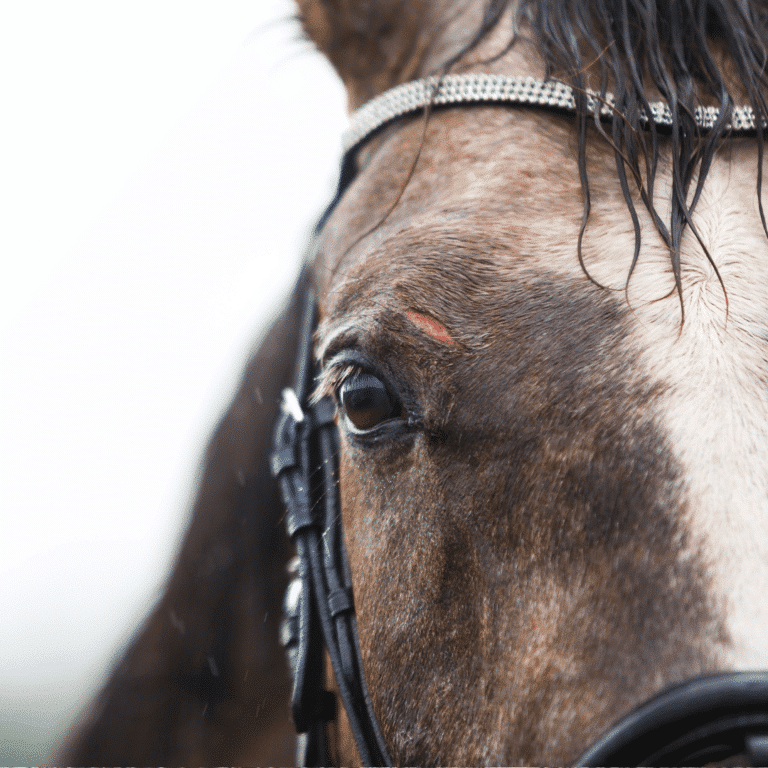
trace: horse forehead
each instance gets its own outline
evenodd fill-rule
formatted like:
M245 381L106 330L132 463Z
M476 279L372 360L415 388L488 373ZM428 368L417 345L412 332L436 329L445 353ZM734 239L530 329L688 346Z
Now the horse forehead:
M576 249L584 207L572 121L530 110L474 107L435 112L425 133L419 118L396 126L376 146L354 187L347 193L326 231L319 275L321 294L331 294L345 284L337 277L378 268L382 283L394 276L395 270L380 270L383 245L401 239L424 244L422 249L390 248L385 259L412 274L435 267L433 258L419 260L420 253L451 255L450 242L474 242L477 259L463 251L464 269L486 268L491 258L500 279L522 267L546 270L566 277L587 280ZM697 235L689 230L684 236L681 260L687 283L683 286L700 321L716 325L724 319L726 296L708 257L712 257L743 319L752 322L762 309L761 288L752 284L755 270L762 271L768 250L755 192L756 149L750 141L734 142L715 160L694 216ZM628 282L635 247L635 231L617 175L614 154L599 138L589 142L587 156L592 207L580 254L591 277L610 290L623 291L640 321L659 323L677 331L681 320L668 251L643 205L636 206L641 236L640 260ZM655 202L662 219L667 217L672 181L663 163L657 178Z
M380 270L383 262L407 269L410 275L434 267L434 259L421 257L443 253L446 261L460 251L466 268L471 268L473 250L477 266L488 267L491 256L501 276L513 261L543 250L562 249L572 254L583 207L572 137L567 121L554 121L534 112L478 108L435 112L424 135L422 120L412 119L398 125L368 149L361 174L339 205L323 234L318 281L324 297L355 290L353 282L365 273L378 270L381 283L398 275L395 269ZM578 259L569 261L569 267L578 266Z

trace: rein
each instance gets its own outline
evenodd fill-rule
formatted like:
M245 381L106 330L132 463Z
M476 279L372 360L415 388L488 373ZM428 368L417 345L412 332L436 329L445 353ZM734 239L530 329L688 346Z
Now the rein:
M336 696L325 688L324 650L328 651L339 692L363 765L392 765L365 682L354 609L351 573L342 533L338 472L339 441L335 406L330 396L312 400L316 370L312 340L318 319L314 292L306 291L293 388L284 390L271 459L271 472L277 480L286 510L285 525L297 553L290 567L293 577L286 593L281 640L287 651L293 679L291 710L299 738L297 760L300 765L327 765L332 762L326 724L337 719ZM684 682L659 693L629 713L583 754L576 765L683 765L717 761L746 752L754 765L768 765L768 671L714 674ZM344 157L337 193L316 227L318 233L355 176L354 151L364 141L389 122L431 106L512 104L576 113L578 95L566 83L490 74L461 74L415 80L385 92L356 111L343 138ZM581 100L596 119L609 120L618 114L612 95L587 91ZM727 128L738 133L758 131L751 106L733 107ZM664 102L653 102L643 122L665 128L672 125L672 114ZM720 110L710 107L696 109L696 122L702 130L711 129L720 118Z

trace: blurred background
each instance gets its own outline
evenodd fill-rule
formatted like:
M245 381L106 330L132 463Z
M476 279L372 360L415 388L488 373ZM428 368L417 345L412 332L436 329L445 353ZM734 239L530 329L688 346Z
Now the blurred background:
M302 37L289 0L113 0L28 0L4 3L0 15L0 344L0 618L0 764L42 764L76 715L103 682L105 673L157 597L184 529L204 444L234 390L249 352L296 276L309 229L334 188L345 119L345 97L329 66Z

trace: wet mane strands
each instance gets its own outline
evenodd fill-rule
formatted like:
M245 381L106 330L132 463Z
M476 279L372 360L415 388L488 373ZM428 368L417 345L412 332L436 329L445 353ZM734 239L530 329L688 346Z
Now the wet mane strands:
M691 219L717 148L728 134L732 110L739 101L750 104L760 125L768 113L766 98L768 51L768 6L754 0L582 0L520 0L516 27L523 19L532 25L547 66L547 76L567 81L577 92L579 167L585 199L579 252L590 209L586 154L586 124L592 117L587 111L585 90L588 86L602 93L613 92L618 120L614 121L609 135L595 118L595 125L613 147L622 190L635 228L635 250L628 281L640 252L640 227L632 198L633 186L639 193L669 251L676 285L682 302L680 271L680 242L687 225L710 257ZM673 186L669 221L660 219L654 201L654 186L660 153L660 137L655 125L644 131L641 115L649 113L649 87L655 88L671 109L673 124L664 145L672 170ZM481 29L466 49L451 61L451 65L475 48L511 7L511 0L491 0ZM711 130L703 133L695 123L695 107L712 105L721 109L720 118ZM763 227L768 236L761 192L764 136L758 131L757 193ZM589 81L585 71L596 66L599 76Z

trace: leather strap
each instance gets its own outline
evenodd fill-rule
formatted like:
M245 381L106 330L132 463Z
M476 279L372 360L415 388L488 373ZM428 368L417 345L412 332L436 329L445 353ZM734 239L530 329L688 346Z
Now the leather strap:
M629 765L700 765L719 762L729 757L746 754L753 766L768 765L768 671L714 674L686 681L663 691L642 704L621 720L585 753L575 765L582 766Z
M375 716L363 673L354 609L351 574L343 539L338 492L338 438L333 401L326 397L314 403L310 401L314 377L312 338L316 322L316 307L313 293L308 292L306 297L294 390L285 391L282 413L275 432L275 448L271 460L273 474L278 480L286 511L286 528L295 545L298 559L295 577L286 595L283 641L287 648L293 676L292 712L297 731L302 735L298 757L301 765L328 765L329 757L325 723L336 718L335 698L323 685L324 647L330 657L338 688L363 765L388 765L392 762Z

